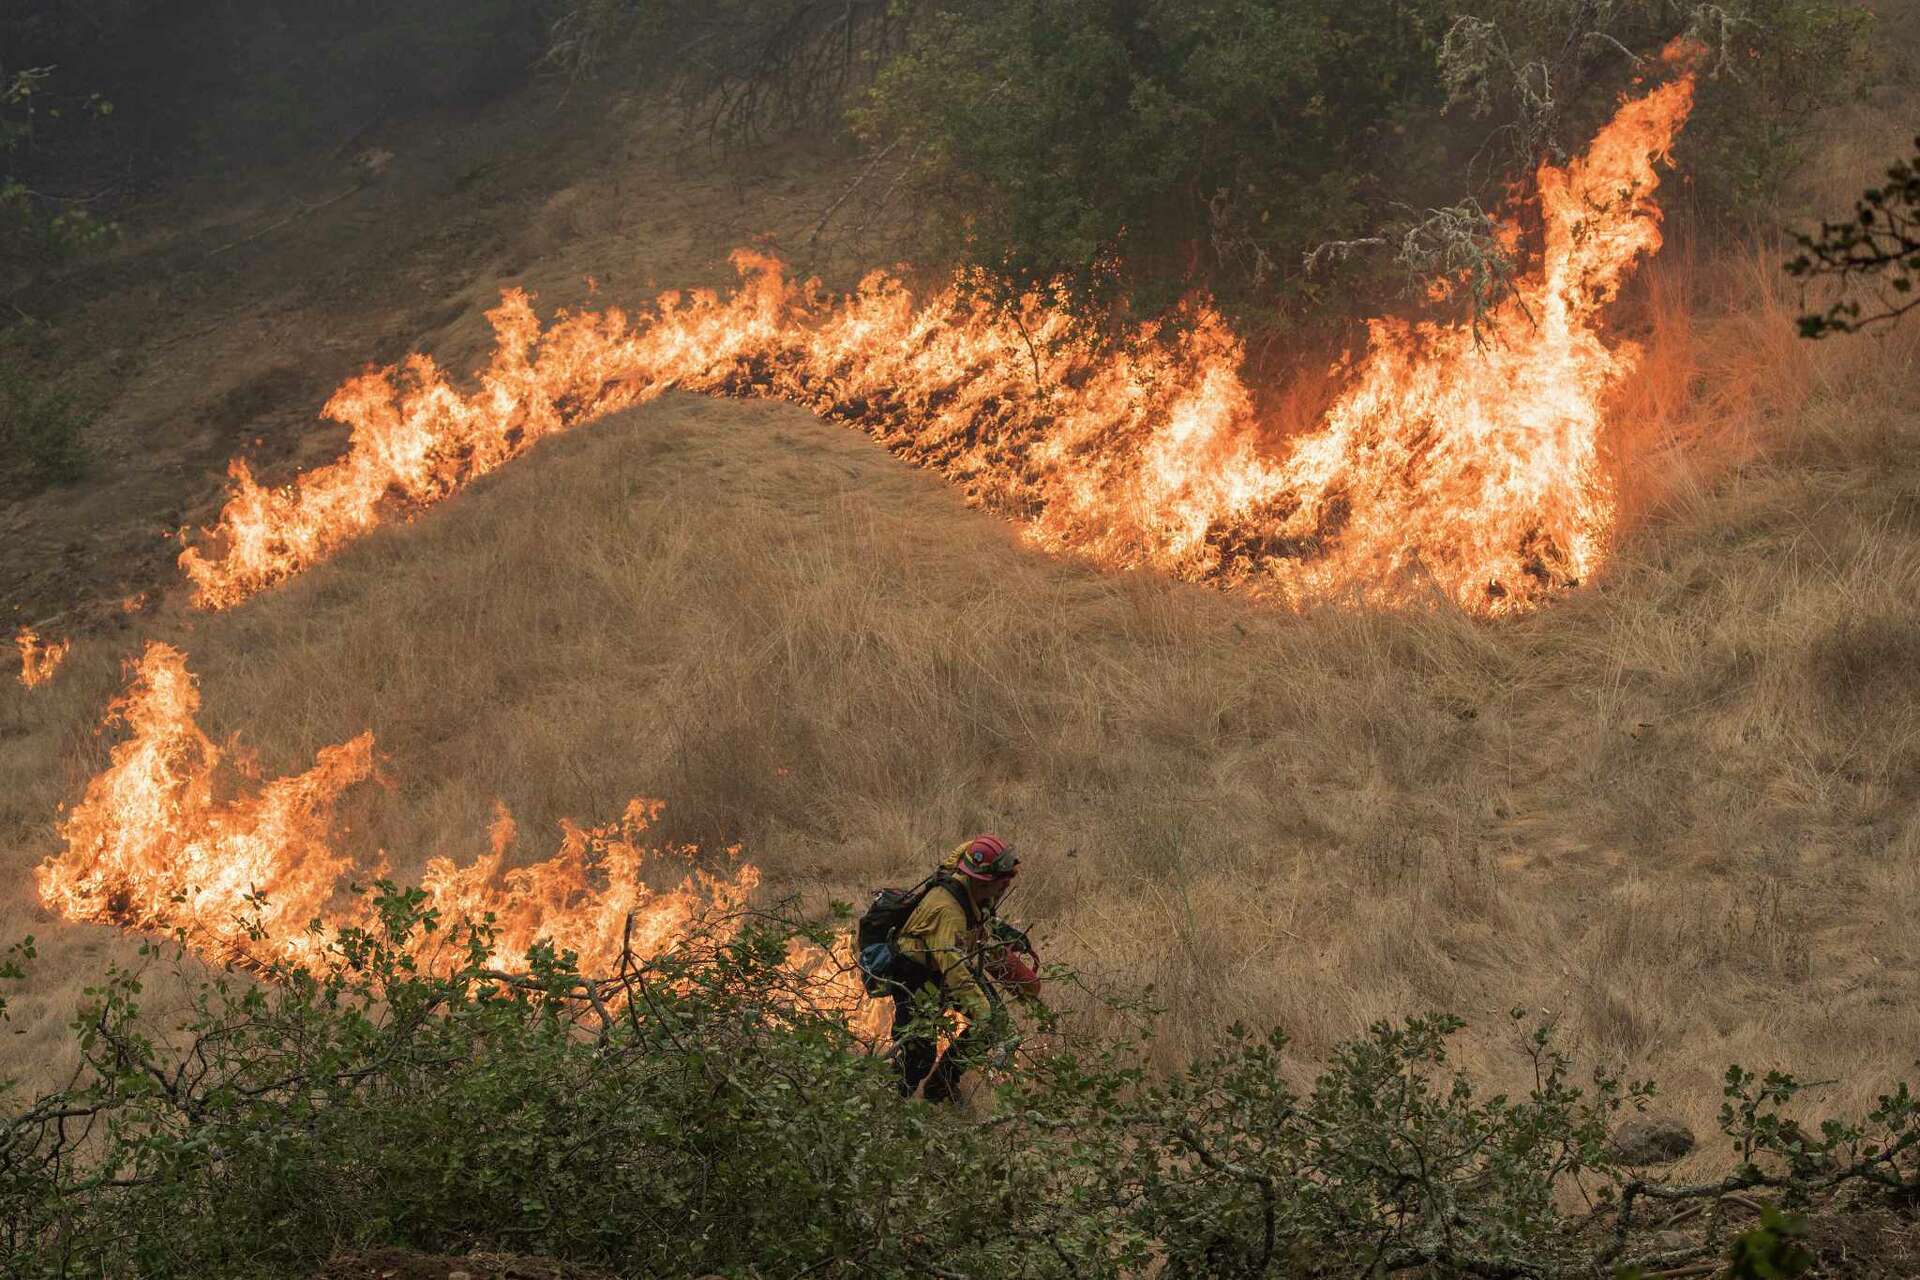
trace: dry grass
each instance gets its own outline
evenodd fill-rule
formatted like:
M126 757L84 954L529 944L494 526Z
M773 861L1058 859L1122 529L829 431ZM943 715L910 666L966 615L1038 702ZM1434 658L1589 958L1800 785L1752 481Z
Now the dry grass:
M1330 610L1299 616L1145 575L1111 576L1025 551L1015 532L850 434L788 407L673 398L550 444L459 498L228 616L162 611L148 629L182 643L204 681L210 730L241 734L271 774L303 768L316 748L372 727L387 758L387 786L357 798L347 840L408 873L434 853L473 854L496 797L521 819L520 854L538 857L561 816L604 820L636 793L667 799L670 834L715 845L742 840L773 892L848 899L907 878L959 835L990 826L1022 843L1031 871L1010 910L1034 921L1049 957L1161 993L1168 1060L1233 1019L1287 1028L1303 1064L1375 1018L1446 1008L1476 1021L1465 1060L1485 1064L1506 1048L1510 1006L1553 1017L1589 1059L1661 1078L1681 1113L1707 1128L1724 1064L1785 1065L1845 1081L1830 1100L1851 1107L1909 1067L1920 1029L1912 921L1920 911L1920 378L1920 329L1814 348L1794 341L1768 251L1729 263L1666 258L1637 322L1650 354L1615 416L1630 524L1606 576L1537 616L1510 623ZM48 957L6 1036L8 1066L46 1058L82 980L129 941L40 917L26 870L56 847L52 815L105 759L92 729L133 644L95 640L49 689L0 686L0 937L36 931Z
M1711 486L1679 486L1631 532L1605 580L1518 624L1338 611L1296 616L1149 576L1110 576L1026 552L1013 531L847 433L787 407L672 399L552 444L448 505L229 615L159 620L194 655L215 732L240 732L274 774L303 767L315 749L371 726L388 758L387 787L360 797L348 840L410 872L432 853L473 854L496 796L516 811L530 858L561 816L608 817L633 793L667 798L671 833L713 845L743 840L773 891L852 899L876 883L902 880L961 833L992 826L1028 849L1032 874L1015 902L1057 958L1162 992L1168 1057L1233 1019L1287 1027L1306 1062L1371 1019L1442 1007L1478 1021L1470 1060L1501 1049L1508 1006L1549 1013L1591 1058L1658 1076L1705 1122L1724 1063L1794 1064L1862 1095L1905 1068L1920 1024L1907 1001L1920 961L1905 924L1920 910L1920 695L1910 675L1920 651L1920 438L1911 336L1811 354L1790 432ZM81 974L103 934L36 921L24 871L54 845L49 816L101 762L106 743L85 732L116 683L116 651L94 644L50 690L7 693L0 817L14 888L0 930L49 935L50 972ZM52 1043L69 990L22 1008L14 1046L35 1054Z

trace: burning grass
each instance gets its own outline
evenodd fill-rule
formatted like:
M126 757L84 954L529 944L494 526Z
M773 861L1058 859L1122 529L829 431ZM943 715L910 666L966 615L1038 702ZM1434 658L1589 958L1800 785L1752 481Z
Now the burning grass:
M618 310L564 316L543 332L525 293L511 291L490 315L497 348L476 392L461 395L426 357L349 381L327 404L326 415L352 429L348 454L275 490L234 462L231 497L207 546L189 546L180 558L201 606L228 607L325 559L384 520L390 497L418 506L436 501L549 437L674 388L788 399L860 428L902 457L940 473L977 503L1020 519L1029 542L1113 569L1149 567L1190 580L1240 585L1298 606L1337 599L1396 604L1445 602L1478 614L1514 613L1590 576L1604 560L1616 516L1614 481L1599 462L1603 404L1639 358L1634 343L1602 337L1602 317L1630 272L1660 245L1657 169L1692 106L1693 75L1681 72L1623 106L1580 158L1538 171L1539 259L1510 295L1472 326L1379 320L1321 424L1272 450L1245 380L1242 344L1204 302L1191 305L1178 340L1096 350L1077 338L1071 314L1051 296L1028 295L1010 315L989 308L959 282L922 300L889 274L872 273L850 299L829 299L760 252L733 255L746 283L732 296L669 294L633 320Z
M1750 299L1722 329L1702 321L1680 351L1651 342L1646 376L1741 371L1776 417L1745 423L1748 462L1711 485L1670 480L1600 580L1549 610L1491 627L1456 613L1276 612L1242 596L1034 555L1008 526L969 511L950 489L793 409L674 397L556 443L430 517L371 535L320 569L229 613L155 620L191 650L207 701L195 718L212 741L240 729L264 777L299 778L322 748L373 732L389 784L343 793L330 848L408 881L487 846L486 816L501 801L532 831L619 813L627 795L667 797L650 841L743 847L769 893L847 899L903 879L967 829L1009 830L1034 854L1014 913L1037 922L1049 953L1111 980L1154 983L1168 1006L1162 1043L1174 1046L1235 1019L1286 1026L1307 1062L1375 1017L1451 1008L1490 1028L1512 1004L1552 1011L1585 1054L1650 1075L1704 1110L1725 1061L1780 1062L1853 1082L1898 1074L1916 1028L1902 1013L1920 956L1899 942L1920 899L1915 708L1886 693L1920 577L1913 344L1824 349L1788 387L1753 331L1790 322L1784 305ZM27 870L61 847L49 814L79 799L121 738L83 732L121 680L106 654L83 649L57 684L15 698L0 760L15 781L0 816L17 874L9 932L38 931ZM50 1040L65 1015L56 994L14 1010L24 1049ZM1669 436L1701 443L1726 434L1711 421L1670 423ZM62 928L45 946L55 966L90 934ZM1499 1056L1486 1042L1464 1047L1470 1066ZM500 871L534 859L510 844Z
M44 640L34 628L22 626L16 633L15 646L19 654L21 665L19 680L22 686L30 689L50 681L65 660L71 648L72 640Z
M324 932L368 926L364 901L342 901L353 861L334 844L335 809L343 792L375 777L374 739L370 732L319 750L311 768L297 775L260 781L242 760L237 787L225 752L198 727L199 690L180 650L154 642L130 669L131 686L110 713L128 732L112 749L110 764L58 826L67 849L36 869L41 903L70 919L176 934L212 958L263 966L280 960L305 963ZM698 848L647 841L663 805L636 798L616 822L588 829L563 819L561 849L548 860L509 869L504 865L518 832L509 812L499 805L488 831L490 851L464 867L443 856L428 860L421 877L426 907L448 923L490 921L495 948L487 961L500 969L522 970L534 945L544 939L576 954L588 972L600 972L624 947L643 957L653 955L704 917L738 911L759 882L752 866L710 874L697 867ZM660 891L649 887L662 865L680 868L677 885Z

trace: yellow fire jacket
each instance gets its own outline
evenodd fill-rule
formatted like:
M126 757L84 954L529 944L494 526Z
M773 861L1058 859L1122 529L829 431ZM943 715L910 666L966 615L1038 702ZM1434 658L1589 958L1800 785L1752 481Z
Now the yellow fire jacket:
M928 890L899 932L895 942L900 955L924 965L939 978L947 1003L975 1023L986 1019L990 1009L988 1001L965 960L981 942L979 926L969 927L966 910L948 889L937 884Z

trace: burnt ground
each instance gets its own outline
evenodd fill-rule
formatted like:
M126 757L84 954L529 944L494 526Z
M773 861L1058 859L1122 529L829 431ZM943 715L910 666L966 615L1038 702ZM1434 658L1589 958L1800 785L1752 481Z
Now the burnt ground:
M1908 1280L1920 1266L1920 1226L1909 1213L1882 1207L1863 1207L1810 1215L1807 1243L1817 1260L1815 1275L1862 1280Z
M1820 1195L1814 1204L1799 1206L1807 1228L1800 1241L1812 1259L1806 1280L1912 1280L1920 1254L1920 1225L1907 1209L1880 1203L1875 1195L1850 1191ZM1702 1200L1677 1207L1664 1227L1658 1219L1644 1224L1629 1255L1690 1249L1712 1245L1705 1257L1647 1272L1648 1279L1719 1280L1730 1272L1725 1263L1736 1237L1756 1227L1761 1204L1778 1198L1760 1191L1720 1201L1717 1211L1722 1217L1716 1230L1708 1226L1714 1212ZM1593 1215L1591 1243L1596 1252L1613 1231L1613 1213L1605 1211Z
M123 601L142 596L149 606L177 587L178 531L210 522L221 502L229 458L243 457L262 479L277 482L340 453L346 432L318 417L327 396L350 374L422 350L460 376L472 372L492 346L482 314L508 285L533 289L541 315L589 300L592 275L605 302L632 307L662 288L725 283L727 251L747 241L802 242L843 178L844 159L826 148L769 148L751 155L721 155L681 132L668 111L633 96L548 83L484 109L377 124L282 169L194 176L116 216L125 234L112 250L0 289L8 348L39 378L55 380L97 416L85 433L90 469L81 481L28 494L0 489L0 629L30 622L55 635L124 627Z

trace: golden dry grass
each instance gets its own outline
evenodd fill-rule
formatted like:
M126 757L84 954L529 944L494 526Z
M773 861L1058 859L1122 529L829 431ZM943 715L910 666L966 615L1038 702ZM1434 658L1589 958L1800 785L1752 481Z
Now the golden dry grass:
M1443 1008L1473 1019L1464 1061L1484 1067L1508 1046L1510 1006L1555 1019L1585 1058L1662 1080L1678 1112L1707 1129L1724 1064L1781 1065L1844 1081L1827 1101L1853 1107L1912 1064L1920 904L1920 329L1814 347L1795 341L1770 250L1727 261L1663 260L1636 318L1650 355L1617 409L1613 443L1632 517L1605 577L1533 617L1506 622L1330 609L1299 616L1144 574L1115 576L1024 550L1015 531L849 433L788 407L672 398L553 442L436 510L366 540L329 565L226 616L164 609L146 629L183 645L204 681L209 731L240 734L271 774L304 768L316 748L373 728L388 781L348 805L351 845L411 873L433 854L473 855L497 798L520 818L519 856L541 857L561 816L603 821L636 793L666 799L668 834L716 845L738 840L766 873L766 892L855 899L877 883L907 881L944 845L987 826L1020 841L1030 868L1010 911L1033 921L1048 957L1161 993L1165 1062L1235 1019L1287 1029L1303 1066L1373 1019ZM46 958L4 1038L7 1067L51 1061L79 986L128 939L46 920L32 900L29 867L55 850L54 813L105 760L96 725L133 640L84 642L58 682L31 693L0 683L0 937L37 932Z
M1766 451L1707 483L1678 485L1630 531L1606 579L1518 623L1330 610L1302 616L1146 575L1113 576L1027 552L1012 530L848 432L786 407L673 398L554 442L436 510L225 616L163 615L154 625L191 653L216 736L238 732L272 774L303 768L317 747L373 728L389 781L348 806L353 846L410 873L429 855L477 853L496 797L521 818L520 855L543 856L559 817L607 818L635 793L666 798L669 833L714 845L740 840L767 875L767 892L848 899L905 878L962 833L989 826L1019 839L1031 861L1013 910L1037 923L1050 957L1162 993L1167 1060L1234 1019L1287 1028L1304 1064L1372 1019L1443 1008L1476 1020L1469 1061L1498 1054L1510 1005L1555 1018L1587 1057L1664 1080L1681 1110L1706 1122L1725 1062L1791 1066L1845 1080L1853 1101L1906 1069L1920 1021L1907 998L1920 970L1908 923L1920 909L1920 691L1911 674L1920 655L1920 401L1914 334L1805 353L1795 408ZM55 847L51 815L102 762L107 743L91 733L124 651L95 642L51 688L6 692L0 815L9 891L0 931L46 939L46 973L82 979L107 933L37 919L26 869ZM74 993L54 982L19 1006L9 1058L47 1051ZM1726 350L1694 333L1691 361Z

